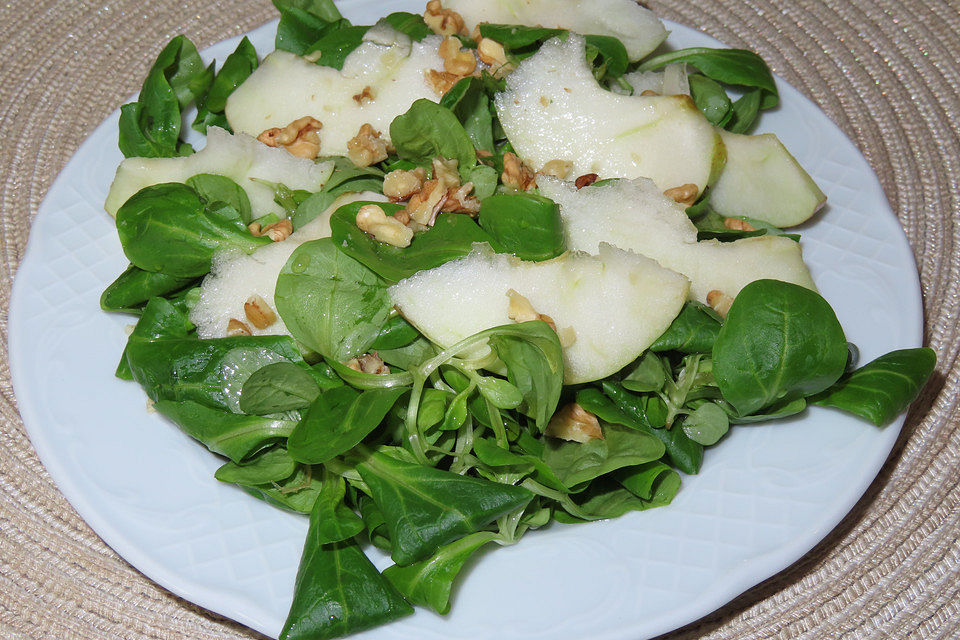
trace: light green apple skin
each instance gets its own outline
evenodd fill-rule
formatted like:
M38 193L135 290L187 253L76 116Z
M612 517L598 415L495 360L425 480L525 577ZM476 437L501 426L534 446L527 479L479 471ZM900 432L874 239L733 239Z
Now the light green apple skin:
M128 198L147 186L169 182L183 182L196 174L207 173L225 176L232 179L247 193L255 219L271 213L286 218L286 211L274 201L274 188L250 179L256 178L273 183L281 183L292 189L319 191L333 171L333 162L317 162L293 156L283 148L271 148L244 134L233 135L217 127L209 127L207 135L206 147L189 156L172 158L127 158L119 166L105 202L106 210L112 217Z
M727 217L742 216L763 220L780 228L795 226L807 220L823 207L827 197L775 134L743 135L720 131L727 150L727 162L710 191L710 205L717 212Z
M528 299L537 313L548 315L555 323L564 347L564 384L577 384L609 376L636 359L670 324L679 312L687 296L689 283L685 277L661 267L655 261L603 244L591 255L579 252L568 252L551 260L540 262L522 261L513 256L493 253L486 245L477 245L468 256L432 269L419 272L390 288L391 297L403 316L436 344L446 347L485 329L510 323L508 290L513 289ZM471 352L477 358L489 349L483 346L483 352Z
M536 170L552 160L568 161L573 165L572 175L595 173L600 177L651 178L661 190L694 183L701 193L718 174L724 163L725 151L722 139L687 95L652 96L624 96L606 90L597 83L585 59L583 38L572 34L565 42L557 39L546 42L537 53L524 61L507 78L507 89L495 97L496 108L507 136L519 156Z

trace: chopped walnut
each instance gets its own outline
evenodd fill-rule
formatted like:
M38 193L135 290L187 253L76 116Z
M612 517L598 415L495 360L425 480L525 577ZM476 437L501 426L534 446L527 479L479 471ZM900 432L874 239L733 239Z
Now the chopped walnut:
M377 241L403 248L409 246L413 237L413 230L408 227L401 221L391 216L387 216L382 208L377 205L370 204L360 207L356 216L356 224L358 228L369 234Z
M654 97L662 95L658 92L650 89L646 89L640 93L640 96L645 97Z
M545 322L556 332L557 328L553 319L548 315L537 313L527 298L513 289L509 289L506 294L509 298L508 313L508 317L512 320L519 323L539 320Z
M248 229L253 236L260 237L265 235L275 242L279 242L288 238L293 232L292 222L288 218L261 228L260 223L254 222L249 225Z
M351 359L345 363L347 367L359 372L376 375L390 374L390 368L376 352L372 352Z
M708 305L716 311L720 316L725 317L734 301L734 299L720 290L711 290L706 297Z
M447 93L462 77L445 71L440 73L434 69L430 69L426 71L426 79L437 95L441 96Z
M471 75L476 69L477 60L472 51L462 48L459 39L449 36L442 41L439 47L438 52L439 56L443 59L445 71L461 77Z
M424 21L431 30L439 35L450 36L457 34L467 35L464 20L460 14L454 11L443 8L440 0L431 0L427 3L424 15Z
M756 228L752 225L744 220L737 218L726 217L723 221L724 227L731 230L748 231L756 231Z
M575 182L575 186L578 190L591 185L595 183L600 177L595 173L588 173L590 174L585 174L578 177Z
M361 106L374 100L374 95L371 86L365 86L361 92L353 96L353 100L357 102Z
M688 206L692 205L697 199L699 192L697 185L691 183L687 183L678 187L668 189L663 192L665 196L674 200L676 202Z
M290 153L295 156L308 159L316 159L319 154L321 142L317 131L322 128L322 123L311 116L305 116L292 122L284 128L271 128L262 132L257 139L268 146L273 147L283 147Z
M403 201L408 200L411 196L422 188L425 177L425 172L421 167L413 170L395 170L386 174L383 185L383 194L395 201Z
M578 403L571 403L556 412L550 420L545 431L545 435L556 438L581 443L586 443L593 439L604 439L598 418L593 414L585 410Z
M384 160L388 157L388 148L387 141L381 138L381 132L374 129L369 123L365 123L361 127L357 135L347 142L348 158L358 167L366 167Z
M498 42L489 38L482 38L478 41L477 54L481 61L489 66L494 77L500 78L511 72L515 67L508 60L503 46Z
M549 176L555 177L561 179L566 179L574 166L571 162L555 159L548 162L540 169L538 173Z
M503 158L503 164L504 170L501 177L503 184L512 188L525 191L536 186L535 173L526 165L513 153L507 152Z
M276 322L277 318L276 314L267 302L260 296L255 294L248 299L244 305L244 310L247 320L258 329L262 330L267 328Z
M226 337L238 337L251 336L252 332L248 325L241 321L231 317L228 322L226 333Z
M441 157L437 157L432 160L433 178L440 180L443 186L447 188L458 186L460 183L460 177L458 171L458 161L455 159L446 159Z
M448 188L440 184L439 180L433 179L425 182L421 190L410 197L406 209L412 220L422 225L432 226L435 221L437 215L446 201Z
M445 201L441 208L442 212L462 213L474 216L479 213L481 204L479 199L469 195L475 186L471 181L466 184L448 189L447 196Z

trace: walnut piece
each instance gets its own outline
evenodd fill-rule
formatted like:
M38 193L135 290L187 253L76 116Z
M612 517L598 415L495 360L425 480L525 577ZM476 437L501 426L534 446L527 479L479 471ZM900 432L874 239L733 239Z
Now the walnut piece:
M472 51L462 48L459 39L448 35L441 43L438 50L438 54L444 62L444 68L446 72L462 77L470 75L476 70L477 61Z
M570 403L556 412L549 422L545 431L545 435L556 438L581 443L586 443L593 439L604 439L598 418L593 414L585 410L578 403Z
M276 322L277 318L276 314L265 300L261 296L254 294L244 303L244 310L247 320L256 328L262 330L267 328Z
M345 363L347 367L359 372L376 375L390 374L390 368L376 352L372 352L351 359Z
M387 216L382 208L377 205L370 204L360 207L356 216L356 224L358 228L369 234L377 241L403 248L409 246L413 237L413 230L408 227L400 220L391 216Z
M374 95L371 86L365 86L361 92L353 96L353 100L357 102L361 106L374 100Z
M668 189L663 192L665 196L672 199L676 202L690 207L697 199L699 192L697 185L691 183L687 183L678 187Z
M726 217L723 221L724 227L731 230L748 231L756 231L756 228L752 225L744 220L737 218Z
M594 173L588 173L578 177L575 182L575 186L578 190L591 185L595 183L599 178L598 174Z
M478 41L477 54L481 61L489 66L495 78L501 78L513 71L515 68L514 64L509 63L503 46L498 42L489 38L480 38Z
M525 191L536 186L535 174L531 169L520 160L518 156L511 152L507 152L503 158L503 165L504 169L501 178L504 185L519 190Z
M526 297L511 288L506 293L509 299L508 312L508 317L512 320L519 323L539 320L546 322L556 333L557 329L556 324L550 316L536 312L532 305Z
M557 159L548 161L537 173L558 178L562 180L567 178L573 168L573 164L570 162Z
M725 317L734 301L734 299L720 290L711 290L706 297L708 305L716 311L720 316Z
M366 167L388 158L388 146L386 140L381 138L381 133L373 128L369 123L365 123L361 127L357 135L347 142L348 158L358 167Z
M260 237L265 235L275 242L283 241L291 235L293 231L292 222L288 218L268 225L262 229L260 223L254 222L249 225L248 229L253 236Z
M406 201L423 187L423 182L425 178L425 172L421 167L413 170L395 170L386 174L383 185L383 194L395 201Z
M443 8L440 0L431 0L427 3L424 15L424 21L431 30L439 35L450 36L457 34L467 35L464 20L461 15L454 11Z
M321 122L310 116L305 116L294 121L283 128L271 128L262 132L257 139L268 146L273 147L282 147L295 156L307 159L315 159L319 156L321 142L317 131L323 127Z

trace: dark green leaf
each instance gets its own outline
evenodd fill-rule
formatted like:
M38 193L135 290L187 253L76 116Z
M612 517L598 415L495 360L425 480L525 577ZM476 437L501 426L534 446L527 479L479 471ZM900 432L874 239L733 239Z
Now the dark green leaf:
M491 111L491 102L484 88L483 82L478 77L466 77L455 84L441 99L439 104L452 112L462 124L474 147L488 151L492 153L494 149L493 126L493 115Z
M524 260L536 261L547 260L560 255L566 250L562 221L557 204L542 196L524 193L496 195L489 197L482 201L479 219L480 226L492 237L494 250L499 253L511 253Z
M666 372L660 358L651 352L647 352L634 364L625 370L625 374L621 381L621 385L627 390L635 392L654 392L662 389L666 381Z
M384 515L394 547L391 558L399 565L407 565L430 556L442 546L486 526L497 518L526 504L533 495L525 489L470 477L402 461L381 453L375 453L358 466L361 476L370 489L373 498Z
M186 338L189 334L193 327L186 314L167 300L160 298L152 298L147 302L137 323L128 340L128 347L131 341L154 340L162 338ZM119 378L132 381L134 379L127 357L127 347L125 347L115 375Z
M467 561L481 546L497 538L497 534L490 532L479 532L464 537L440 548L432 557L405 567L394 565L386 569L383 574L411 604L428 607L443 616L450 611L450 595L454 581Z
M457 160L461 173L476 165L476 156L473 143L456 116L448 109L426 99L416 100L407 112L396 117L390 125L390 138L400 158L428 167L436 157Z
M698 302L687 302L679 314L664 333L654 343L649 349L656 352L675 350L685 354L704 353L710 353L720 329L721 323L715 316L712 310Z
M604 439L592 439L585 443L546 438L543 460L557 475L563 484L570 487L575 487L620 468L637 465L657 460L664 455L664 445L658 439L647 433L610 423L603 423L602 428Z
M388 318L392 304L385 286L380 279L361 264L339 250L332 239L326 238L301 244L293 253L278 277L275 295L276 308L292 335L303 344L322 355L338 362L342 362L367 351Z
M918 348L893 351L882 356L846 375L835 384L811 400L815 405L835 407L854 414L867 420L878 426L882 426L890 422L913 402L935 368L937 359L934 350L927 348Z
M710 123L716 126L721 126L729 116L732 104L726 92L720 84L703 75L693 74L688 77L691 93L695 103Z
M139 313L142 306L153 297L163 297L182 290L195 282L196 278L188 277L184 278L156 272L145 271L135 266L131 265L104 291L100 299L101 308L106 311L122 311Z
M240 488L250 495L271 505L282 510L309 514L314 507L322 487L320 480L313 474L313 468L307 465L298 465L295 473L286 480L257 485L239 484Z
M316 537L316 542L320 544L336 543L353 538L364 530L364 524L362 519L344 504L346 489L343 478L325 470L323 474L322 488L311 513L311 528Z
M254 457L239 464L232 461L226 463L216 471L215 478L223 482L253 486L271 483L278 483L292 476L297 470L297 464L282 446L274 446L259 453Z
M382 327L376 339L371 346L372 349L378 350L383 349L387 350L400 348L408 345L418 338L420 335L419 331L406 321L401 315L397 314L389 318L385 325Z
M562 349L556 333L549 325L542 321L533 321L498 327L492 331L488 343L506 366L509 380L521 393L524 399L518 410L534 419L538 429L543 430L556 409L562 388L564 371Z
M245 413L253 415L267 415L306 408L317 398L321 390L314 376L304 367L292 362L277 362L258 369L244 382L239 401L239 408Z
M713 348L713 372L724 399L732 404L740 414L747 415L782 399L815 394L831 386L843 374L847 359L847 343L842 328L829 304L817 293L798 285L771 280L759 280L749 284L739 293L729 311Z
M252 211L247 192L230 178L221 175L209 174L198 174L186 180L185 184L194 189L204 204L212 204L218 202L224 203L234 208L240 215L245 226L252 221Z
M322 464L350 450L372 431L377 428L400 397L409 390L403 387L398 388L367 390L359 392L348 386L342 386L325 391L316 399L289 438L287 446L292 457L301 462L313 464Z
M686 435L692 440L705 446L714 445L729 429L729 420L727 415L717 404L709 402L700 405L684 418L681 427Z
M749 130L756 119L761 108L768 108L763 106L764 94L763 89L755 89L745 93L742 97L735 101L732 106L730 120L725 124L725 128L733 133L744 134Z
M346 57L356 49L362 42L364 37L370 26L343 26L342 27L328 31L305 50L304 56L318 51L320 55L315 61L317 65L331 67L339 70L343 67Z
M332 0L274 0L273 3L280 13L280 19L275 40L275 48L291 52L298 55L303 55L309 46L315 42L327 32L349 22L344 20Z
M380 22L388 24L398 31L407 35L415 41L420 41L427 36L432 35L432 31L425 23L422 15L406 12L393 12L382 18Z
M226 58L205 96L198 100L198 112L192 127L205 135L207 127L213 125L230 130L224 114L227 99L237 87L251 75L258 65L258 59L256 49L245 36L233 52Z

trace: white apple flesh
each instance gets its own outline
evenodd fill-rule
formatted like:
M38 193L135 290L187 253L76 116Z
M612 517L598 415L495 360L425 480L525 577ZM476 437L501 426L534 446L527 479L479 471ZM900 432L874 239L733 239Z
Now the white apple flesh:
M610 243L653 259L663 267L685 275L691 280L690 297L706 304L709 291L716 290L734 298L749 282L761 279L776 279L815 289L809 270L803 261L800 244L782 236L762 236L727 242L712 240L697 241L697 230L686 214L683 206L664 196L652 182L646 179L622 180L577 190L574 184L539 175L538 182L541 194L555 201L560 207L567 247L573 250L596 252L603 243Z
M583 37L572 35L565 41L556 39L546 42L537 53L524 61L506 78L507 90L495 96L496 108L507 136L519 156L536 170L552 160L572 162L574 175L595 173L602 177L649 177L663 190L693 183L702 192L722 168L725 155L721 138L688 96L624 96L607 91L597 83L585 59Z
M413 275L390 288L391 297L404 317L435 343L448 347L484 329L510 323L508 290L512 289L527 298L537 313L550 316L562 336L573 342L564 347L565 384L575 384L603 378L614 373L634 360L662 334L679 312L686 298L689 284L685 277L661 267L650 259L604 244L594 251L597 255L569 252L551 260L540 262L522 261L513 256L493 253L485 245L479 245L466 257Z
M777 227L788 227L800 224L814 215L826 203L826 197L811 177L788 151L775 134L743 135L720 131L727 150L727 162L710 192L710 205L717 212L727 217L742 216L763 220Z
M401 39L391 45L366 41L346 57L342 70L321 66L286 51L278 50L267 56L257 70L231 94L226 107L226 116L232 128L255 136L269 128L282 127L301 117L312 116L324 125L319 132L322 155L347 155L347 142L356 135L363 124L369 124L389 140L389 125L395 117L407 111L414 101L423 98L436 101L440 98L426 80L425 72L431 69L443 71L443 62L438 53L440 36L429 36L419 43ZM366 90L372 99L354 99Z
M147 186L170 182L183 182L194 175L205 173L221 175L232 179L246 192L255 218L272 213L286 218L285 210L274 202L274 191L272 187L256 182L252 178L283 184L292 189L319 191L333 171L333 162L319 163L296 157L281 148L271 148L244 134L232 135L219 127L210 127L207 134L206 147L189 156L173 158L127 158L119 166L105 202L106 212L115 217L118 209L133 195Z
M460 14L464 19L468 32L472 33L475 26L481 22L567 29L582 34L614 36L624 44L631 62L640 60L659 46L666 38L668 34L662 22L656 15L633 0L443 0L443 6Z

